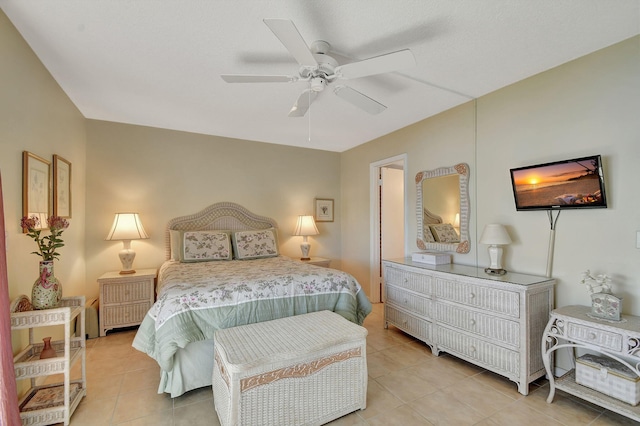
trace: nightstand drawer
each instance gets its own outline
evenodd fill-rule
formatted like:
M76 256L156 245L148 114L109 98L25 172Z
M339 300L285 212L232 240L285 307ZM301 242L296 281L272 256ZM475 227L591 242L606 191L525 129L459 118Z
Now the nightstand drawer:
M143 301L153 299L153 279L140 279L123 283L112 282L107 284L103 283L102 288L100 304L104 306L105 304L128 302Z
M151 302L142 302L131 304L100 307L101 310L104 310L103 319L105 327L115 327L133 324L140 324L151 307Z

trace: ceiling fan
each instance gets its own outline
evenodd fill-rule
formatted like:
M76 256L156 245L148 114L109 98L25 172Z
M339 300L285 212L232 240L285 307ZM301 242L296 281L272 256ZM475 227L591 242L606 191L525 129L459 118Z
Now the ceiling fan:
M309 88L302 92L289 113L290 117L304 117L315 97L329 85L334 83L338 80L346 80L390 72L410 67L415 65L415 59L410 49L404 49L356 62L340 65L334 58L329 55L330 45L325 41L314 41L309 48L292 21L281 19L263 19L265 23L278 38L300 65L297 75L249 75L231 74L221 75L223 80L230 83L271 83L309 81ZM338 85L333 88L334 93L339 97L371 114L377 114L387 109L384 105L356 90L345 85Z

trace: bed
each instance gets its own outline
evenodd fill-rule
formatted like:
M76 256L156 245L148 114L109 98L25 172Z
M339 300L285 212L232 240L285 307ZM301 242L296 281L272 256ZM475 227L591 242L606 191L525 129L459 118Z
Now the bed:
M213 335L216 330L323 310L330 310L359 325L371 311L371 305L359 284L351 275L341 271L312 265L280 255L277 246L277 224L275 220L255 214L235 203L224 202L214 204L195 214L172 219L168 222L165 233L166 260L159 269L156 301L143 320L133 341L133 347L149 355L157 361L162 372L158 393L170 393L174 398L190 390L211 385L213 362Z

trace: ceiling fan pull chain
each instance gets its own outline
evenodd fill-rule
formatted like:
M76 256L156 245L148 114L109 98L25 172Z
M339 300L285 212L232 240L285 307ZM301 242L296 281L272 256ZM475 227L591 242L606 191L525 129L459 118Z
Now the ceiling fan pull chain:
M309 86L308 97L309 101L308 106L309 104L308 115L308 139L309 145L311 142L311 81L309 82Z

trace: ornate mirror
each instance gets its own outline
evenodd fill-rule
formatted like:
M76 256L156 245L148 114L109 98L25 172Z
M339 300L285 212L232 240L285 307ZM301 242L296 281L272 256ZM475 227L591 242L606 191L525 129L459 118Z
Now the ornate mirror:
M469 166L463 162L454 166L419 172L416 176L417 194L416 200L417 224L417 247L422 250L453 251L460 253L466 253L470 252L469 231L469 197L468 193L469 175Z

